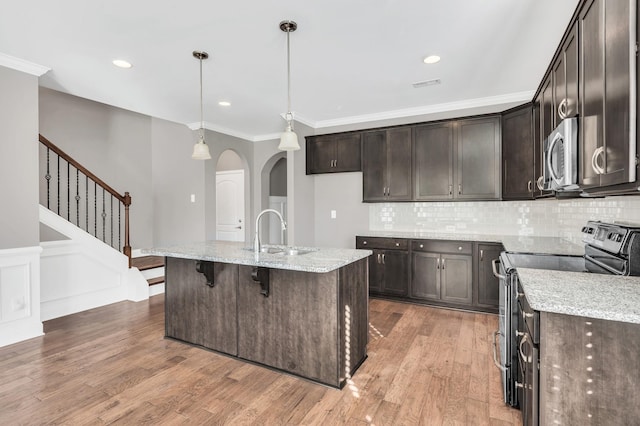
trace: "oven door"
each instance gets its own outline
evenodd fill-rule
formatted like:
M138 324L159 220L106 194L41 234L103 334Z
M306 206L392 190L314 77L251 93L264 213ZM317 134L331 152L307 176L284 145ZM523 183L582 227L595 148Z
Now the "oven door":
M494 260L492 265L494 274L499 280L499 329L494 332L493 353L495 366L500 369L502 378L503 396L505 403L515 407L518 405L517 396L515 390L515 383L517 371L517 365L511 361L516 353L513 352L514 340L514 333L513 329L515 326L513 314L514 308L513 304L515 300L513 296L512 285L512 274L508 272L510 268L504 264L509 262L503 258L504 252L499 258Z
M543 159L543 189L559 191L578 190L577 179L577 117L564 119L559 125L548 137L544 142Z

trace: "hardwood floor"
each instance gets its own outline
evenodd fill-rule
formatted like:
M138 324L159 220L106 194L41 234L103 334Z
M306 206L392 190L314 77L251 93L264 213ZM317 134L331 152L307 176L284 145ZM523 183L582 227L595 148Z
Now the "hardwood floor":
M45 322L45 336L0 349L0 425L27 424L297 424L328 425L340 424L409 425L423 424L498 425L521 424L520 412L502 404L499 374L492 361L490 334L497 326L497 316L452 311L372 299L370 305L370 340L367 359L343 390L336 390L164 338L164 311L163 294L142 302L123 302Z

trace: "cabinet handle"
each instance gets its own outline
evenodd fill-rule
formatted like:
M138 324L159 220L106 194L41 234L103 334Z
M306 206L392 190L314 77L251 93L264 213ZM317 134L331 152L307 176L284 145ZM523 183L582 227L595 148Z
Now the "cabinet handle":
M424 245L422 244L419 245L420 248L424 248Z
M522 337L522 339L521 339L518 347L521 358L523 362L530 363L532 362L532 358L533 357L524 355L523 349L522 348L523 344L529 340L529 336L525 333Z
M533 183L530 179L527 184L527 188L529 193L533 192L533 185L532 185Z
M516 381L515 384L516 388L523 388L524 390L524 385L521 383Z
M561 119L565 119L567 116L567 100L566 98L562 100L558 106L558 115Z
M458 186L458 195L461 195L462 191L462 186L460 183Z
M481 262L483 260L483 256L484 252L483 250L480 250L480 258ZM461 249L460 247L459 249Z
M377 263L380 264L381 262L380 258L380 254L378 252L377 257Z
M382 255L382 264L385 264L385 256L387 255L383 254Z
M453 193L453 185L449 185L449 195L451 196Z
M523 319L530 318L531 318L535 315L532 313L528 313L524 311L522 311L522 315Z
M395 246L398 247L399 247L400 244L399 243L395 243Z
M440 269L445 270L445 259L442 259L442 268Z
M599 158L603 158L605 152L603 147L601 146L596 149L593 154L591 159L592 167L596 174L601 175L605 173L604 167L599 164L598 160Z
M440 268L440 258L437 258L437 262L436 269L439 270Z
M363 245L367 245L367 241L363 241Z
M536 184L538 188L540 191L544 191L544 178L545 177L541 176L536 180Z

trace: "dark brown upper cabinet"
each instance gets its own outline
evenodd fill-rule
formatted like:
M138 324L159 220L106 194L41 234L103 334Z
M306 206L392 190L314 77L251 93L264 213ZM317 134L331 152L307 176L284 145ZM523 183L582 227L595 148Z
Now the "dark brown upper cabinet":
M536 171L534 129L534 109L531 103L504 112L502 116L502 196L504 200L510 200L533 199L536 191Z
M637 90L636 85L637 71L636 0L607 1L603 0L592 0L585 3L578 15L580 68L579 83L579 142L580 146L579 165L579 183L582 188L595 188L595 194L602 188L633 182L637 180L637 151L636 128Z
M339 172L353 172L362 170L361 157L361 133L350 133L312 136L306 137L306 174L334 173Z
M411 127L399 127L390 129L367 132L363 132L362 151L363 191L363 202L410 201L412 196L411 147Z
M413 163L415 179L414 197L415 201L428 201L452 199L457 200L493 200L500 199L500 141L500 117L491 116L416 126L413 133Z

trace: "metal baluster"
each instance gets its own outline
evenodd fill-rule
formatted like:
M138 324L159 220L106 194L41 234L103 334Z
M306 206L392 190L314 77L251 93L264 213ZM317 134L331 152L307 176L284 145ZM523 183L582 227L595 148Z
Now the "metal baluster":
M102 217L102 232L103 230L102 237L102 241L106 243L106 239L105 235L106 233L105 220L106 216L105 207L105 189L103 188L103 201L101 217Z
M110 209L110 232L111 236L110 240L110 244L113 248L113 200L114 196L112 195L111 194L110 201L111 206Z
M67 162L67 221L70 221L70 164L71 163Z
M60 215L60 157L58 154L57 159L57 214Z
M47 155L47 162L46 166L47 168L45 178L47 182L47 209L50 209L50 181L51 177L50 172L50 149L48 146L46 151Z
M88 222L88 208L89 210L88 203L88 177L89 176L85 175L85 222L85 226L84 230L89 233Z
M97 237L97 184L94 180L94 237L98 238Z
M79 192L79 171L80 170L76 169L76 194L75 198L76 202L76 226L80 227L79 226L79 203L80 199Z
M118 204L118 250L121 250L121 205L122 205L120 201Z

